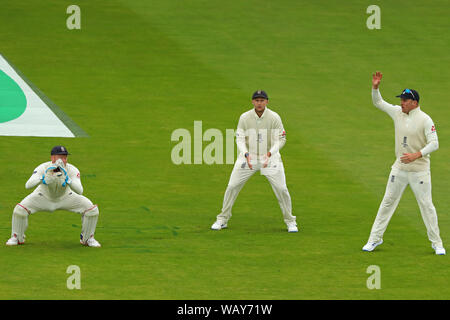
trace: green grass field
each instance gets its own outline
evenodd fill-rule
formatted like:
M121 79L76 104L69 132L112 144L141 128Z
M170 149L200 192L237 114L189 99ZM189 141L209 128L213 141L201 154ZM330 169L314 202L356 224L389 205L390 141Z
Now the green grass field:
M0 256L0 299L433 299L450 299L448 256L436 256L430 246L415 198L408 187L384 237L385 243L372 253L362 252L379 205L394 158L394 129L390 117L373 107L370 96L371 74L379 69L384 73L381 92L386 101L397 103L396 95L409 86L421 92L421 108L433 118L439 134L440 148L432 157L433 195L444 245L450 243L449 165L450 141L448 97L450 57L449 6L447 1L278 1L157 1L139 0L77 1L81 9L81 30L66 29L66 9L72 1L48 2L30 0L3 4L0 13L1 53L90 136L85 138L0 137ZM288 235L275 195L265 177L254 175L238 197L228 229L216 233L209 229L219 211L233 165L174 165L171 161L171 133L178 128L186 128L193 134L194 121L202 121L204 128L235 129L240 114L250 109L251 92L261 88L269 92L270 107L281 115L288 138L282 151L287 181L301 232ZM68 160L80 169L86 196L99 205L100 215L96 237L104 246L100 249L82 247L78 241L82 222L77 214L63 211L37 213L30 217L25 246L5 247L10 234L13 207L30 192L23 187L36 165L48 160L51 147L64 144L72 154ZM366 8L373 3L381 7L381 30L368 30ZM68 290L66 285L68 265L81 267L81 290ZM369 290L366 286L369 265L381 267L381 290Z

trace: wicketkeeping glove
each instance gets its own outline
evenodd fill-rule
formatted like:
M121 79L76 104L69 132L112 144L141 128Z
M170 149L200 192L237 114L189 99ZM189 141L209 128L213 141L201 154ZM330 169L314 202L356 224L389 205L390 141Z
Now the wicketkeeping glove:
M71 181L66 170L61 166L59 166L60 170L63 171L64 177L65 175L64 180L63 184L62 182L62 187L66 187L66 185L71 183Z
M55 166L51 166L47 168L41 179L43 184L46 185L48 185L54 183L56 179L57 178L52 175L52 171L58 168Z
M63 160L59 159L55 161L54 165L58 167L64 167L64 163Z

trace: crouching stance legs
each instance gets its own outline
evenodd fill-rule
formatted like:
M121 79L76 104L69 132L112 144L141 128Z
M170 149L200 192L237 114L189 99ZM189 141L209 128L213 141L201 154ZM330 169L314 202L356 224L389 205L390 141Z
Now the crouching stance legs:
M12 227L11 238L7 241L6 245L10 245L10 246L23 244L25 241L25 232L28 226L28 217L29 213L28 209L20 204L17 204L13 211L12 220Z
M97 205L94 205L83 212L81 217L82 221L82 229L80 237L80 243L87 246L96 247L101 247L100 243L94 239L94 235L99 215L99 211Z

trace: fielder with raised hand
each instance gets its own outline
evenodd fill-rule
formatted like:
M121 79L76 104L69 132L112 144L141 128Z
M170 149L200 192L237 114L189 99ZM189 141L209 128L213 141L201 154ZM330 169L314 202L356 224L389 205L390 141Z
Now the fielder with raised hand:
M66 162L69 154L66 148L62 146L55 146L51 151L51 161L43 163L36 168L30 178L26 183L25 188L30 189L38 186L33 192L16 205L13 211L12 222L12 229L11 238L7 241L6 245L12 246L24 244L25 240L25 232L28 226L28 216L38 211L44 211L67 210L81 214L82 224L82 231L80 237L80 243L87 246L94 247L101 247L100 243L94 239L94 235L99 213L98 207L91 202L88 198L82 196L83 188L81 183L79 170L74 166Z
M280 116L275 112L266 107L268 103L268 97L265 91L259 90L254 93L252 97L252 103L254 108L242 114L240 117L236 133L236 142L240 152L234 166L224 197L222 211L217 217L216 222L212 225L211 229L216 230L220 230L227 227L228 220L231 218L231 209L240 191L248 179L257 171L258 171L268 179L277 198L284 217L284 221L287 226L288 232L298 232L296 221L296 217L292 215L292 208L290 195L287 189L284 168L279 151L284 145L286 141L285 132Z
M427 231L428 237L436 254L444 256L446 252L439 234L437 214L432 201L430 166L430 153L438 149L438 139L435 126L431 118L420 109L419 102L420 97L417 91L412 89L406 89L397 97L401 98L401 106L389 104L383 100L378 88L382 78L382 72L377 72L373 75L372 84L372 99L375 106L386 113L394 120L395 132L395 142L396 160L392 167L387 185L385 194L380 206L367 243L363 248L364 251L372 251L379 245L383 243L383 235L407 185L411 186L419 206Z

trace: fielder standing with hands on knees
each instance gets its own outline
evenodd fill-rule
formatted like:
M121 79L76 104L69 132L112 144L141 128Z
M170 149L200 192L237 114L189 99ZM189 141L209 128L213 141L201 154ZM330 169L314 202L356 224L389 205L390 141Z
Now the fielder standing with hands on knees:
M12 218L12 228L11 237L5 244L9 246L14 246L24 244L25 240L25 232L28 226L28 216L38 211L47 211L52 212L56 210L66 210L80 214L82 221L82 231L80 237L80 243L86 246L93 247L101 247L100 243L94 238L94 234L99 214L98 206L92 203L89 199L82 195L83 189L80 178L80 173L78 169L67 162L68 150L63 146L55 146L51 151L51 161L46 162L38 166L24 186L28 189L38 187L14 207Z
M389 104L382 99L379 88L382 77L382 72L377 72L373 75L372 84L372 96L373 104L379 109L385 112L393 119L395 128L395 144L396 160L392 167L384 196L380 206L367 243L363 248L363 251L372 251L379 245L383 244L383 235L407 185L410 185L418 203L431 245L437 255L446 255L439 232L437 213L432 201L430 165L430 153L437 150L439 146L435 125L430 117L422 111L419 105L419 95L417 91L412 89L405 89L397 97L401 98L401 106Z
M236 141L238 149L240 152L233 168L224 197L222 209L211 229L216 230L227 228L228 221L231 217L231 213L232 207L240 191L246 182L254 173L258 171L268 179L277 198L288 230L288 232L298 232L296 221L296 217L292 215L292 209L291 198L287 188L284 168L279 151L284 145L286 141L286 134L280 116L275 112L267 108L268 100L268 96L265 91L259 90L252 95L252 103L254 107L240 116L236 133Z

